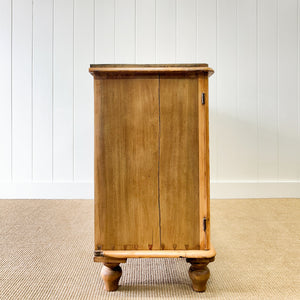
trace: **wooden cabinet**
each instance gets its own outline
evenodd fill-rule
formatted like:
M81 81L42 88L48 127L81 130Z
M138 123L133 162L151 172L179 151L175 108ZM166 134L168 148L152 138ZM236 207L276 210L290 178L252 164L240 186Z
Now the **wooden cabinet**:
M192 65L91 65L90 72L94 77L95 112L94 116L95 132L94 144L95 148L95 261L105 263L101 273L107 290L116 290L121 274L120 263L125 263L127 258L160 257L184 257L192 265L189 272L195 291L204 291L209 274L207 264L214 259L215 252L210 242L209 187L209 137L208 114L208 77L214 72L205 63Z

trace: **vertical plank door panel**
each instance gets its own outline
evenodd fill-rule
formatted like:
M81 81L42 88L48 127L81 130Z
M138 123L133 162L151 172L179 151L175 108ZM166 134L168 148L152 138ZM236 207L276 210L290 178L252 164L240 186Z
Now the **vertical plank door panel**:
M148 249L160 249L159 232L158 186L158 145L159 121L158 76L144 76L140 78L106 79L95 79L95 210L95 248L119 250Z
M162 249L176 250L185 249L199 249L200 238L199 223L199 182L198 165L199 161L198 142L198 82L197 78L183 78L162 76L160 78L160 173L159 177L160 189L161 229L161 239Z

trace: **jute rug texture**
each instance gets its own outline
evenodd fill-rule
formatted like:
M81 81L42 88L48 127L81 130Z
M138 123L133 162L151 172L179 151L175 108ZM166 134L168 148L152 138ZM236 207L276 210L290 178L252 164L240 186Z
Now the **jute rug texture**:
M189 266L184 259L129 259L127 264L122 264L123 274L120 282L121 286L117 292L108 293L103 290L103 285L100 275L102 264L93 262L93 200L0 200L0 299L136 299L300 299L300 199L243 199L241 200L211 200L211 211L212 241L217 252L216 261L210 264L211 276L205 293L196 293L192 291L188 271Z

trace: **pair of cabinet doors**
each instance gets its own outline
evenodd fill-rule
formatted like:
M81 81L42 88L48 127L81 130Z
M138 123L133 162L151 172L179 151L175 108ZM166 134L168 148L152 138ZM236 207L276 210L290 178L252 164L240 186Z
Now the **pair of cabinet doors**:
M95 226L95 248L99 250L190 250L209 249L208 212L209 202L208 112L207 98L208 86L208 74L204 72L190 75L148 74L99 77L95 77L94 85L95 97Z

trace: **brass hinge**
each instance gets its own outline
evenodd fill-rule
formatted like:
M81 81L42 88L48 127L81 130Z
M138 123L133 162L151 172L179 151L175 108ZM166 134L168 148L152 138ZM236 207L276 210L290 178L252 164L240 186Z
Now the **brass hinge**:
M205 93L202 93L202 95L201 99L202 105L205 105Z
M94 252L94 256L104 256L103 253L103 251L101 250L95 250Z
M203 228L204 232L206 232L207 222L206 221L206 217L204 217L203 220Z

